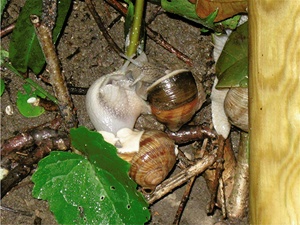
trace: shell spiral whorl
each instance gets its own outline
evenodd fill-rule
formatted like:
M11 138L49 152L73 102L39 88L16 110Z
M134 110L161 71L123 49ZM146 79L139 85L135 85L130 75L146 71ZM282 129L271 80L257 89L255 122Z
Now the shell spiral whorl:
M179 130L181 126L189 121L194 116L195 112L199 109L201 105L199 101L199 93L196 82L191 72L183 69L174 71L161 78L155 82L147 89L148 93L147 99L150 104L152 113L157 119L159 121L163 123L167 126L169 130L174 131Z
M224 106L225 112L229 119L230 123L243 130L247 132L248 132L249 128L248 115L248 88L231 88L227 94L227 95L224 102Z
M176 162L175 145L174 141L170 139L166 133L159 131L146 131L143 135L140 141L140 149L138 153L132 158L131 163L131 167L129 173L130 177L133 179L141 186L145 189L149 189L152 190L165 179L174 166Z

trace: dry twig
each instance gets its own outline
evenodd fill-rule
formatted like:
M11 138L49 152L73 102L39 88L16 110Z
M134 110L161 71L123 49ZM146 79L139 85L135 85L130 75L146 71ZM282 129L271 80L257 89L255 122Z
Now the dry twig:
M223 168L223 165L224 161L223 157L224 153L224 145L225 141L223 137L221 136L219 136L218 142L218 146L217 157L218 159L216 163L216 167L215 176L213 184L213 189L211 199L208 210L208 214L211 214L213 211L217 200L217 196L219 184L219 179L221 178L224 166Z
M12 24L11 24L3 28L1 28L0 35L1 38L12 32L15 27L15 23L14 23Z
M33 24L47 63L49 67L50 77L50 82L53 88L55 95L59 101L59 106L60 112L63 118L67 129L77 126L78 122L71 97L70 96L66 85L65 78L61 72L59 60L55 50L55 47L52 40L52 29L54 25L55 21L57 8L56 7L56 0L43 0L43 6L42 21L38 16L34 15L31 16L31 21Z
M234 183L232 192L228 200L228 217L231 219L242 219L246 215L246 211L248 207L249 195L249 173L248 144L248 133L241 132L240 136L240 140L239 149L237 160L237 164L235 172Z
M148 196L146 196L147 199L149 204L153 203L157 200L161 198L176 188L188 181L190 178L198 175L204 171L208 168L214 163L216 159L216 155L214 154L209 154L209 155L202 157L204 158L198 161L193 165L182 171L170 178L166 180L156 187L155 191Z
M188 181L188 185L187 183L186 188L181 200L180 204L176 213L175 218L173 222L173 225L179 225L181 216L182 216L183 211L188 201L191 190L192 187L196 178L197 177L193 177Z
M118 54L123 53L123 52L114 41L110 35L107 31L105 27L101 18L96 11L94 5L93 0L85 0L86 3L89 9L100 30L107 41L110 47Z

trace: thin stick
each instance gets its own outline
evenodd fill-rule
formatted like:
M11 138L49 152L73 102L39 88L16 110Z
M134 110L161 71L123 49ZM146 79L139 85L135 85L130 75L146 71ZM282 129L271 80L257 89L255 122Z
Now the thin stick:
M246 214L247 208L248 208L249 198L249 161L248 157L249 153L248 138L248 133L241 132L240 136L240 140L239 149L237 160L237 165L234 180L234 184L232 192L228 200L228 217L232 219L239 219L243 218Z
M148 37L161 46L171 53L175 54L177 57L178 58L183 61L190 66L194 65L193 64L191 59L186 55L170 44L162 37L162 35L152 29L148 26L146 26L147 34Z
M15 27L15 23L14 23L12 24L11 24L3 28L1 28L0 35L1 38L12 32Z
M59 102L59 106L60 112L63 118L67 129L77 126L78 122L71 97L70 96L66 85L65 78L61 72L59 60L55 50L55 47L52 40L52 29L54 25L54 21L56 16L56 1L48 0L43 1L43 11L42 15L43 21L40 21L39 17L35 15L31 15L31 21L34 26L38 39L42 49L45 56L46 61L49 67L50 77L50 82L53 88L55 95ZM54 4L50 6L49 4Z
M88 8L92 15L100 30L107 41L109 45L118 55L123 52L118 46L110 35L107 31L105 27L101 18L96 11L94 5L93 0L85 0L86 4L87 4Z
M173 225L179 225L180 220L183 213L183 211L186 205L189 198L190 192L196 178L195 176L191 178L186 186L185 191L183 195L177 211L175 217L174 222L173 220Z
M13 209L13 208L8 207L1 205L0 206L0 210L5 211L11 212L22 215L32 217L33 215L33 214L27 211Z
M158 186L157 187L153 193L145 197L148 199L148 203L151 204L153 203L167 194L177 187L183 184L189 180L190 178L198 175L204 171L212 165L215 161L217 156L214 154L209 154L202 159L198 161L193 165L184 170L183 170L174 176L166 180Z
M216 163L215 176L213 182L211 186L211 200L208 206L207 212L209 213L207 214L212 214L216 203L218 190L219 184L219 180L222 174L223 168L223 161L220 161L223 159L224 145L224 138L220 135L218 140L218 144L217 159L218 159Z
M147 26L151 24L156 18L157 16L164 13L161 9L163 8L160 6L156 6L155 10L150 17L146 23Z

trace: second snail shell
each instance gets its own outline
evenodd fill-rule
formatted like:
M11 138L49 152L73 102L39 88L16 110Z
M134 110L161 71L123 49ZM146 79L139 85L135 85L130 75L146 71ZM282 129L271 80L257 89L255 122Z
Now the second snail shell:
M249 128L248 115L248 88L231 88L228 92L225 99L224 103L224 107L226 115L227 115L230 122L230 123L243 130L244 131L248 132Z
M115 136L111 133L100 131L106 141L116 146L118 151L118 156L123 159L129 162L131 165L129 172L129 176L138 184L145 189L152 190L165 179L176 163L177 147L172 139L164 132L156 130L139 131L135 131L125 128L117 132L117 136Z
M152 190L165 179L174 166L176 162L175 145L174 141L170 139L166 133L159 131L146 131L142 136L140 142L140 147L139 151L130 161L131 165L129 173L129 176L137 182L141 186L145 189L149 189Z
M195 79L190 71L183 69L179 70L176 70L166 75L159 79L150 86L149 86L147 90L148 94L147 99L150 105L152 114L156 117L158 121L166 125L170 131L177 131L186 123L191 120L195 113L201 106L205 100L205 95L200 83L198 86Z

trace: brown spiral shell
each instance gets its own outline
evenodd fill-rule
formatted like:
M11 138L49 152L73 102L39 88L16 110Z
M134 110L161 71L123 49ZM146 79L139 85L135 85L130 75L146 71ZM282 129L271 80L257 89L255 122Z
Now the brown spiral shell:
M228 92L225 99L224 103L224 107L226 115L227 115L230 122L230 123L243 130L244 131L248 132L249 128L248 124L248 88L231 88Z
M147 89L148 93L147 99L150 104L152 113L156 118L159 122L163 123L167 126L169 130L174 131L179 130L181 126L191 120L195 113L200 107L202 105L203 101L199 99L199 93L196 82L191 72L187 70L181 69L172 72L161 78L155 82Z
M176 161L175 149L175 145L174 141L169 138L167 134L161 131L156 131L145 131L140 141L140 148L138 153L132 158L131 162L131 167L129 172L129 176L145 189L153 190L159 184L164 180L174 166Z

